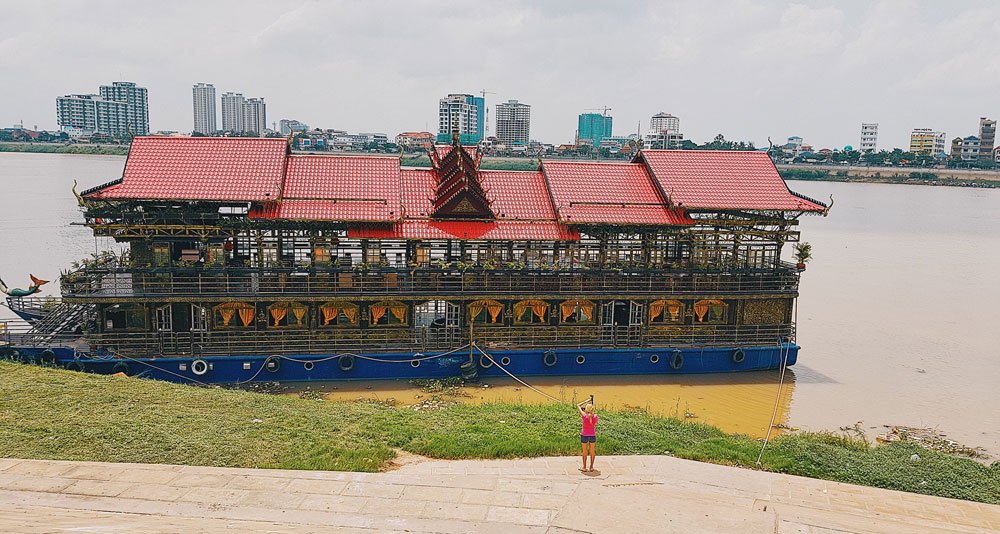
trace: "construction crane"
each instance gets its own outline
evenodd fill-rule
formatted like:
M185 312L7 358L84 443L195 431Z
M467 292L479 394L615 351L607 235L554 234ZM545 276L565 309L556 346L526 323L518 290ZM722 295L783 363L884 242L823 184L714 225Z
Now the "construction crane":
M488 107L485 103L487 93L488 94L496 94L495 92L491 92L484 89L480 91L482 96L484 108L484 123L485 121L484 130L484 137L488 137L489 128L488 111Z
M607 116L607 112L613 110L605 105L603 108L588 108L584 110L589 111L602 111L602 115L606 117Z

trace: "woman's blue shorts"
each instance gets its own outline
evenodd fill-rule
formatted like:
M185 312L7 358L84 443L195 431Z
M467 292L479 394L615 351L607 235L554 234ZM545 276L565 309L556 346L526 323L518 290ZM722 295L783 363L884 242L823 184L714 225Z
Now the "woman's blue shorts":
M585 436L581 435L581 443L596 443L596 436Z

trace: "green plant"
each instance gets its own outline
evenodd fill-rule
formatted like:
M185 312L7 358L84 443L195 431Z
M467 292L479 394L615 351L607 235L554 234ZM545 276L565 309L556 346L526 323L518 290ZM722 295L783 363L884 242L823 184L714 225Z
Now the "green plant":
M811 260L812 256L811 249L811 244L807 242L800 242L795 245L795 252L794 254L799 264L804 264Z

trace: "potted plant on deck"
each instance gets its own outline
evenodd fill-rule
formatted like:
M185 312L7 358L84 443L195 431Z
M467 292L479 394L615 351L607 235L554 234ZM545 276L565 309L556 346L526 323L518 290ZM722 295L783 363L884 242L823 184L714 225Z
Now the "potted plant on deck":
M797 268L801 271L805 269L806 265L805 265L811 258L811 244L807 242L800 242L795 245L795 257L797 260Z

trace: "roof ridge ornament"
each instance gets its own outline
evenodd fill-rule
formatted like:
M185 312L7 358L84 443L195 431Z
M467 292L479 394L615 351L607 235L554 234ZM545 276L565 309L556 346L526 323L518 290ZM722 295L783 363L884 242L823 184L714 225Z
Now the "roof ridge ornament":
M830 198L830 204L826 207L824 208L822 213L823 217L826 217L833 206L834 204L834 199L831 193Z
M460 146L460 141L459 124L458 117L455 118L453 122L452 133L452 146Z

